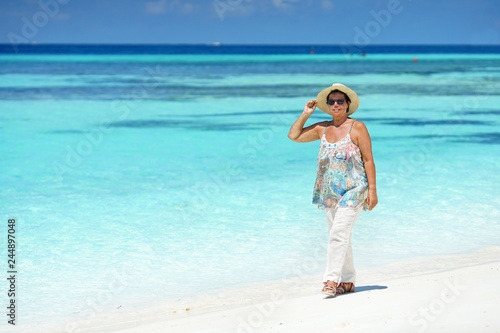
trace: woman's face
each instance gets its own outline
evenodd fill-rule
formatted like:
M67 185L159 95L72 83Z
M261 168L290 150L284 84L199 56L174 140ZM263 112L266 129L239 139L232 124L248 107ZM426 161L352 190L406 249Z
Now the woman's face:
M349 103L347 100L345 100L345 96L343 93L339 92L333 92L335 93L331 93L328 97L328 100L337 100L342 99L346 101L341 105L337 102L333 105L328 105L329 107L330 112L334 117L336 116L340 116L346 114Z

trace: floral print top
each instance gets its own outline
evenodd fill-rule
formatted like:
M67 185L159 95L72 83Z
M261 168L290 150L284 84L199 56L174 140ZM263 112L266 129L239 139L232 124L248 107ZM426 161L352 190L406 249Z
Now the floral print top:
M312 204L317 204L320 209L328 208L347 207L357 207L362 204L365 211L368 207L366 201L368 190L368 184L364 166L361 154L359 147L351 141L350 134L353 125L356 120L354 120L348 134L342 139L334 144L327 141L325 136L327 125L321 139L321 143L318 156L317 176L313 196Z

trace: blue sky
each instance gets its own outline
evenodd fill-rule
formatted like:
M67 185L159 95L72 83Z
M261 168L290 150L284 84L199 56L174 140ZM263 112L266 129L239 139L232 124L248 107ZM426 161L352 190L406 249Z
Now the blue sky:
M500 44L500 0L273 0L70 0L0 0L0 42L77 43L205 43L218 42L236 44L336 44L342 43L359 45L368 44Z

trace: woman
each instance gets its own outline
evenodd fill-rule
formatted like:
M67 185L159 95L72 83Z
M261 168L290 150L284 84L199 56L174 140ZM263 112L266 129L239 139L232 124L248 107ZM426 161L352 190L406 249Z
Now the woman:
M324 286L321 293L331 296L354 291L356 274L353 264L351 237L352 228L362 209L372 210L377 204L376 180L375 167L372 155L371 140L366 126L360 121L350 118L359 106L359 98L355 92L342 84L336 83L320 92L315 100L307 102L303 112L291 127L288 137L295 142L309 142L317 140L321 140L318 158L317 175L312 202L325 211L329 233L329 240L327 250L327 262L323 280ZM304 128L304 124L314 111L316 107L331 116L332 120L319 122Z

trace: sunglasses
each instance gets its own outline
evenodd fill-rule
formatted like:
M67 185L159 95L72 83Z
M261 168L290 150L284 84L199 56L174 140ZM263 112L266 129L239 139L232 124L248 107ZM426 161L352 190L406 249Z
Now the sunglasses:
M327 104L332 106L337 102L338 105L343 105L345 103L346 99L328 99L327 102Z

